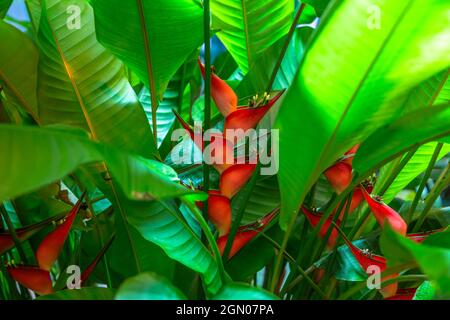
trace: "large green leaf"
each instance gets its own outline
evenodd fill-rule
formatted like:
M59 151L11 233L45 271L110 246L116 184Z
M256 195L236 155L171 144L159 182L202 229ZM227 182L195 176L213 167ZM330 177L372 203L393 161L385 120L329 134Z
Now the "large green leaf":
M84 133L32 127L5 125L0 125L0 144L4 153L0 160L0 178L3 182L0 186L0 202L34 190L60 179L73 171L82 164L100 161L106 161L110 169L112 177L121 186L128 198L146 200L157 198L171 198L192 192L176 183L177 175L171 168L159 162L124 152L110 146L96 143L88 139Z
M1 20L0 21L0 38L2 42L2 47L0 51L0 86L3 87L7 98L20 105L33 115L37 114L37 102L36 95L37 75L38 51L30 39L24 34L12 26Z
M132 88L129 84L125 75L123 65L97 42L94 25L94 17L92 9L89 4L82 0L44 0L38 36L40 48L39 75L38 86L39 114L41 121L45 124L62 123L87 129L93 138L148 157L156 152L156 147L152 139L151 130L144 113ZM66 12L71 5L80 7L80 29L68 27L68 20L71 16Z
M129 201L124 203L127 209L127 215L129 223L133 225L141 234L146 239L160 246L166 253L170 257L182 263L188 267L202 274L205 283L209 291L214 294L221 288L222 284L216 260L195 232L189 226L172 202L163 203L159 202L145 203L146 202Z
M416 110L400 118L392 123L377 130L362 144L357 153L354 160L354 167L357 172L364 173L374 168L382 161L386 161L400 155L412 146L423 144L430 141L437 140L442 137L450 135L450 109L448 104L429 108Z
M399 235L387 227L382 236L380 242L381 248L388 261L388 266L394 266L406 263L417 262L421 270L425 273L436 288L439 294L446 298L450 298L450 232L442 232L429 236L421 245L415 242Z
M450 32L446 25L448 5L439 0L397 1L385 2L377 0L365 0L357 2L334 1L316 33L281 108L276 126L280 131L280 164L279 179L282 198L281 225L286 227L310 188L324 170L346 151L364 139L379 127L400 115L402 104L409 90L431 76L447 67L449 63L448 47L441 38L447 38ZM378 29L368 24L367 8L377 4L382 16L382 27Z
M3 19L5 16L12 2L12 0L0 0L0 19Z
M216 300L278 300L279 298L271 293L261 288L256 287L252 287L246 284L233 283L225 286L222 289L214 298Z
M251 0L211 0L211 10L213 17L213 28L218 29L217 35L227 48L243 72L246 73L253 64L263 53L268 48L283 36L287 34L293 19L294 7L294 1L288 0L263 0L259 1Z
M164 91L169 81L188 56L201 45L203 37L202 17L203 13L199 0L179 0L175 1L159 0L135 0L131 1L111 0L93 0L98 38L100 42L122 60L151 91L153 111L155 114L158 102L162 100Z
M183 300L187 298L166 279L154 273L144 273L128 279L121 285L115 297L116 300Z

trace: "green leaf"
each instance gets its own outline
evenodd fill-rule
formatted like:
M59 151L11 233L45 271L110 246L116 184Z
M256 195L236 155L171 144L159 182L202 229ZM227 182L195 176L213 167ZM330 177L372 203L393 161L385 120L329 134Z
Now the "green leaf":
M398 175L383 196L383 201L387 203L391 202L397 194L401 191L420 174L425 171L437 145L435 141L424 145L417 149L414 155ZM378 181L385 179L390 173L390 169L395 166L395 163L389 163L381 172ZM450 145L445 143L438 157L438 161L440 159L450 152ZM383 184L377 183L377 186Z
M361 142L378 128L400 115L402 104L409 90L449 65L450 59L447 46L442 44L441 37L447 37L449 31L445 23L447 6L441 1L392 1L388 3L376 0L365 0L356 2L334 1L321 23L281 107L275 127L280 130L280 164L279 179L282 198L281 225L285 229L311 187L323 171L354 145ZM366 9L374 4L381 10L382 22L381 28L368 27L369 16ZM426 54L422 47L427 47Z
M310 5L314 8L316 12L319 17L323 14L326 8L332 1L330 0L304 0L306 1L301 1Z
M438 293L449 298L450 286L450 232L442 232L431 235L421 244L416 243L411 240L401 236L396 233L389 228L386 228L380 240L381 249L386 257L390 267L405 263L417 262L421 270L425 273L436 288Z
M198 1L190 0L179 0L175 1L159 0L146 1L138 0L134 1L108 0L92 0L96 18L97 35L100 42L122 60L130 69L134 71L142 82L149 88L154 100L152 104L156 110L158 102L162 100L164 91L170 79L185 61L188 56L201 45L203 37L202 17L203 11Z
M114 300L183 300L187 298L166 279L154 273L144 273L128 279L120 286Z
M264 52L268 48L281 38L287 34L293 18L294 8L294 1L288 0L264 0L260 1L246 0L211 0L211 10L213 18L213 28L218 29L217 35L227 48L243 72L246 73L253 64Z
M2 19L4 18L6 14L9 9L10 5L12 4L12 0L0 0L0 19Z
M129 198L144 200L174 197L192 192L177 183L177 175L171 168L159 162L121 151L111 146L96 143L79 133L75 133L71 130L64 132L60 130L7 125L0 125L0 144L4 153L0 160L0 177L3 182L0 186L0 202L34 190L58 180L75 170L79 165L99 161L106 161L110 169L112 176L118 183Z
M279 298L271 293L261 288L256 287L252 287L246 284L237 283L233 283L224 286L220 292L214 297L214 300L278 300Z
M411 146L419 145L436 140L443 136L450 135L450 109L447 104L430 108L421 109L411 112L388 125L381 128L374 132L361 146L358 151L353 162L355 170L360 173L364 173L374 168L383 161L392 159L408 150Z
M173 203L169 202L165 204L158 202L146 203L133 201L129 201L124 203L127 209L127 216L129 223L133 225L141 234L146 239L160 246L166 253L170 257L182 263L188 267L202 274L204 280L209 291L214 294L219 290L222 285L218 268L217 263L210 251L205 246L197 235L188 225Z
M413 300L433 300L436 294L436 290L435 289L430 281L424 281L417 289L417 290L413 298Z
M3 87L6 97L16 103L23 107L26 111L35 116L37 112L37 100L36 96L37 76L38 52L31 40L24 34L12 26L1 20L0 21L0 37L4 44L0 53L0 86Z
M61 123L82 128L89 131L93 139L113 145L144 156L149 157L157 152L145 114L137 99L135 94L126 77L123 66L118 60L98 43L95 32L93 11L89 4L82 0L44 0L38 36L40 50L38 95L39 103L39 116L43 124ZM80 7L80 29L68 27L70 15L67 11L70 5Z
M64 290L48 295L40 296L37 300L113 300L114 298L115 290L108 288L87 287L85 288L70 290Z

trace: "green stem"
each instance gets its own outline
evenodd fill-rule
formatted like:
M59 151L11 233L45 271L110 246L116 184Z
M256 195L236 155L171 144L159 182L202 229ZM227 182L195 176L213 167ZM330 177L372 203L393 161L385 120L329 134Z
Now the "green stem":
M428 195L425 201L425 206L421 214L412 231L413 233L418 231L424 222L433 205L442 192L450 183L450 162L442 173L438 180Z
M428 180L431 175L433 169L443 146L443 143L438 143L431 158L420 184L413 201L409 210L406 218L406 222L408 223L412 220L413 216L414 213L420 200L427 183Z
M7 226L8 230L12 237L16 248L23 263L28 264L28 262L24 251L22 245L22 243L17 235L16 231L12 222L3 204L1 205L0 206L0 211L3 218Z
M210 0L204 0L203 3L204 9L203 16L204 38L205 81L204 98L204 124L205 130L209 129L211 125L211 64L210 23ZM208 165L204 163L203 168L203 189L207 194L209 190L209 171L210 169ZM206 200L203 205L203 215L207 220L208 214L208 201ZM209 144L208 141L204 141L204 149Z
M294 20L290 27L290 29L286 37L286 40L283 46L280 54L278 58L275 66L272 72L267 88L266 92L271 92L273 84L275 81L277 75L280 68L285 55L288 48L291 40L296 29L297 24L303 12L306 5L305 3L302 3L297 11L296 16L295 14Z

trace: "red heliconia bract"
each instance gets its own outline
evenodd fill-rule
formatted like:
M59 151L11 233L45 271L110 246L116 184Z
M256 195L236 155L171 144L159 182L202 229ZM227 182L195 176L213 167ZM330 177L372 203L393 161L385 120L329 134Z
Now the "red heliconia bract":
M382 202L372 198L370 194L365 190L363 190L363 194L365 199L369 206L377 221L381 227L384 227L385 223L389 224L393 230L404 236L407 231L407 224L399 214L393 209L388 206Z
M371 266L375 266L379 268L380 272L386 271L387 266L387 262L385 258L381 256L373 254L369 254L362 250L356 247L345 235L345 234L338 229L338 233L339 232L350 249L353 255L360 265L364 272L367 272ZM398 286L397 282L381 287L380 292L384 298L392 297L396 294ZM382 282L391 279L398 277L398 274L392 274L381 279Z
M398 289L396 294L392 296L385 299L386 300L413 300L414 297L417 290L417 288L408 288L404 289Z
M54 263L57 259L63 247L65 241L67 237L72 226L74 220L77 214L81 207L83 195L74 206L66 217L65 221L54 230L45 237L40 244L36 252L36 257L38 264L41 269L49 271Z
M350 214L354 212L357 207L361 204L364 198L362 187L363 186L359 186L354 189L354 190L348 212ZM343 206L339 216L339 219L343 219L343 218L347 204L347 201L346 204ZM368 190L368 192L372 192L374 186L370 185L366 187L366 190ZM336 214L336 212L340 206L341 205L337 205L334 210L332 214Z
M236 110L228 115L225 119L224 129L225 135L227 130L236 130L240 129L245 131L249 129L254 128L273 106L283 94L284 90L279 92L264 105L257 107L241 107Z
M239 227L230 250L228 257L230 259L238 252L249 242L259 234L270 222L276 215L275 210L264 217L260 221L248 225ZM217 243L220 253L223 255L228 239L229 234L227 234L218 238Z
M13 279L25 287L30 289L40 295L44 295L49 294L53 292L52 283L49 271L38 268L36 267L23 266L19 267L8 267L7 269Z
M256 167L256 164L236 164L223 171L220 177L220 192L227 197L231 199L246 183L252 175Z
M230 86L223 80L213 73L211 73L211 95L217 107L223 116L226 117L231 113L237 108L238 99L236 94ZM205 78L205 68L199 59L198 64L200 68L203 78Z
M339 194L343 192L352 182L352 166L344 162L338 162L326 170L324 173L325 176L335 191Z
M355 155L360 146L360 144L358 144L354 146L348 151L344 154L344 158L340 161L349 164L351 167Z
M207 193L209 194L208 201L208 216L219 232L219 235L222 236L228 233L230 229L232 220L232 215L231 210L230 199L223 195L219 191L211 190Z
M302 205L302 211L309 222L313 227L316 227L319 223L323 215L324 214L315 214L311 212L306 208ZM329 250L333 249L335 245L338 238L339 234L335 227L333 225L332 229L333 228L327 241L327 249ZM330 227L333 223L333 218L332 216L327 219L326 219L321 228L319 232L320 237L325 237ZM338 220L336 224L339 225L340 221Z

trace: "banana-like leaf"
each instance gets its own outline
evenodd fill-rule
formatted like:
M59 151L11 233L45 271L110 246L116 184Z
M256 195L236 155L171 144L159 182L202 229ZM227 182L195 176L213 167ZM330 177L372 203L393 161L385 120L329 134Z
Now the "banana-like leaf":
M18 104L31 114L35 116L37 112L37 100L36 96L37 76L38 52L32 41L24 34L12 26L1 20L0 21L0 38L2 42L2 46L0 52L0 86L3 88L7 98Z
M189 55L201 45L203 37L202 17L203 13L200 3L195 0L179 0L175 1L159 0L134 0L130 1L114 0L92 0L96 21L97 36L100 42L124 62L134 72L150 91L152 98L152 104L154 115L159 102L163 99L163 93L171 78L184 62Z
M208 291L214 294L222 287L222 282L218 270L217 263L211 253L205 246L197 235L188 225L182 215L177 212L176 207L173 203L169 202L165 204L158 202L147 203L134 201L121 202L126 205L127 211L127 216L129 223L137 229L145 239L159 245L166 253L170 257L178 261L201 274L207 287Z
M87 287L82 289L70 290L70 289L59 291L49 295L40 296L37 300L113 300L116 290L108 288Z
M0 177L2 181L0 188L0 201L11 199L44 186L62 178L76 169L79 165L105 160L111 171L111 177L120 185L127 197L134 199L145 200L180 196L192 192L176 182L178 179L175 171L162 163L125 152L111 146L95 143L82 134L60 130L31 127L6 125L0 125L0 144L4 153L0 160Z
M4 18L6 14L9 9L10 5L12 4L12 0L0 0L0 19L2 19Z
M408 162L395 179L384 194L383 197L383 201L387 203L391 202L398 193L402 190L421 173L425 171L431 159L437 144L436 142L432 142L423 145L417 150L412 158ZM394 163L390 163L381 171L378 181L382 180L391 172L390 169L395 166ZM445 143L438 157L438 161L440 159L450 152L450 145ZM374 193L377 194L377 187L375 187ZM383 185L379 181L376 186Z
M149 157L156 153L156 147L151 134L151 129L146 119L145 114L127 80L122 63L111 54L98 43L95 32L93 11L89 4L82 0L43 0L38 39L40 51L38 91L40 121L44 124L62 123L82 128L89 131L93 139L113 145L144 156ZM80 14L77 21L76 12Z
M390 160L400 155L414 145L420 145L432 141L438 140L443 137L450 136L450 108L448 103L443 105L430 108L420 109L410 113L400 118L394 122L374 132L360 147L353 161L354 169L361 174L368 172L384 161Z
M142 273L142 274L126 280L120 287L115 297L116 300L183 300L187 299L181 291L175 287L166 279L154 273Z
M447 26L448 5L439 0L395 1L363 0L358 2L342 1L333 1L306 53L297 75L286 96L275 127L280 130L280 164L279 179L282 198L281 225L286 228L308 191L323 171L354 145L361 142L378 128L400 116L404 100L409 91L421 82L447 67L450 62L447 46L441 40L448 38L450 32ZM367 14L367 8L376 6L382 17L381 21ZM382 139L377 139L377 147L386 142Z
M293 19L294 7L294 2L290 0L263 0L259 1L251 0L211 0L211 10L213 17L213 28L218 29L217 35L227 48L243 72L246 73L253 64L263 53L267 49L278 40L287 34Z

